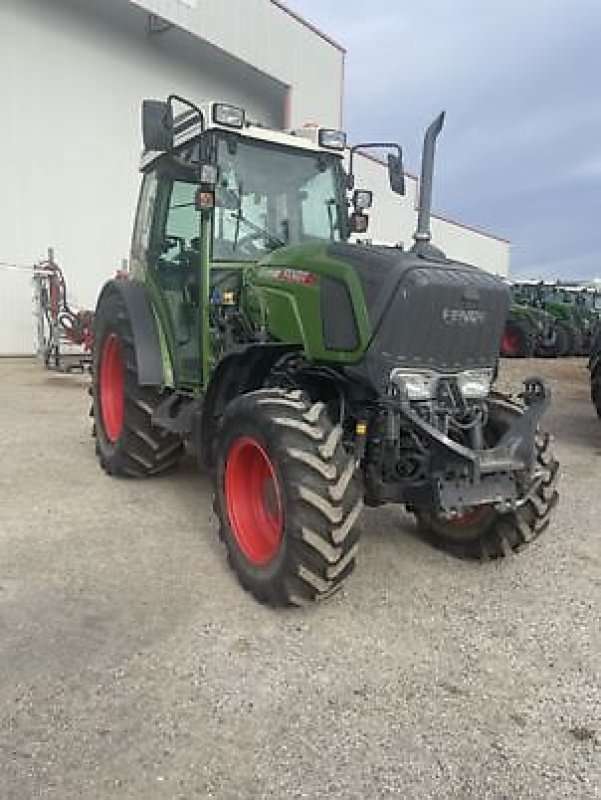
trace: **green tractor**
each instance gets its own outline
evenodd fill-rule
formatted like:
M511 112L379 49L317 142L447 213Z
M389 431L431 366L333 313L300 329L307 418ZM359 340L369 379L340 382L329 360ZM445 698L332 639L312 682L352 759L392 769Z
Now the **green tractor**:
M556 334L552 316L540 308L511 302L501 342L501 356L511 358L525 358L535 356L544 357L555 354Z
M577 311L577 307L565 289L555 284L541 282L514 284L513 293L514 301L544 310L552 317L555 330L555 342L549 349L547 355L567 356L581 355L585 353L590 343L590 333L587 333L587 323L583 320L583 315Z
M434 149L444 114L430 125L424 141L419 219L413 249L352 244L349 238L367 229L371 192L354 188L352 147L348 172L344 170L345 134L318 127L283 133L248 122L242 109L216 102L198 106L179 97L143 102L143 177L133 234L130 279L109 281L100 292L95 318L93 397L97 453L104 471L115 476L152 476L175 466L188 444L214 476L216 514L229 561L243 586L260 601L276 605L301 604L330 597L353 571L358 551L362 506L395 503L407 508L431 542L462 558L498 558L520 550L546 528L556 501L557 463L538 424L551 399L547 385L536 377L526 381L518 401L492 389L509 298L505 284L480 269L450 260L430 242L430 212ZM381 144L387 151L391 190L404 193L401 147ZM174 117L174 104L183 103L185 112Z
M588 365L591 377L591 398L599 417L601 418L601 324L599 321L593 333Z

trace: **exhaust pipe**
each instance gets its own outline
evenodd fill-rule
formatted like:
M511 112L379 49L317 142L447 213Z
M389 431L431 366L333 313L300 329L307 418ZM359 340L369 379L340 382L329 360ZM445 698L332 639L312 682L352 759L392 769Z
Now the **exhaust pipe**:
M415 243L411 252L424 256L436 254L441 255L439 250L430 245L431 235L431 220L432 186L436 140L443 126L445 115L444 110L430 125L426 131L424 138L421 166L421 173L419 191L419 204L417 228L414 234Z

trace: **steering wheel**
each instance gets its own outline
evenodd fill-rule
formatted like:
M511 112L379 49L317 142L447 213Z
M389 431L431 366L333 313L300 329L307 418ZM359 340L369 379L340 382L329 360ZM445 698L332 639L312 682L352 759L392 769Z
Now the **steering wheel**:
M267 252L265 247L257 247L254 243L259 239L264 240L267 238L264 233L256 231L258 232L253 232L244 236L239 239L234 250L234 255L237 251L241 251L245 255L252 257L259 255L263 255Z

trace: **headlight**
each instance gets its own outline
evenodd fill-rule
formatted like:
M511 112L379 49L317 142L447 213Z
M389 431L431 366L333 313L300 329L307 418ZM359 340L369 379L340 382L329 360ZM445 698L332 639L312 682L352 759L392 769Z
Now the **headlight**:
M427 371L414 371L396 368L390 372L390 380L400 389L405 391L409 400L425 401L430 399L434 396L435 388L438 376L431 372Z
M478 369L463 371L457 375L457 383L462 396L467 399L480 399L488 396L493 378L493 370L489 368Z

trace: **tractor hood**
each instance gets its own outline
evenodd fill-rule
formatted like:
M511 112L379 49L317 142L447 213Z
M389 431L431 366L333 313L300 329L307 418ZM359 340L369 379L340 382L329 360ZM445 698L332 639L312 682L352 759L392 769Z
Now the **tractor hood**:
M475 267L441 257L434 259L393 248L339 244L328 247L329 256L351 266L361 282L372 331L371 339L361 368L376 389L381 390L387 385L391 369L400 368L427 369L451 373L470 368L491 367L496 364L510 300L509 290L501 280Z
M334 362L359 372L379 392L387 385L391 370L398 368L426 369L449 373L480 367L492 367L496 364L510 300L508 287L499 279L475 267L450 260L439 254L406 252L397 248L343 243L312 243L279 248L257 264L247 281L251 296L260 295L269 335L275 340L297 344L314 360ZM250 316L259 319L258 306L249 306Z

